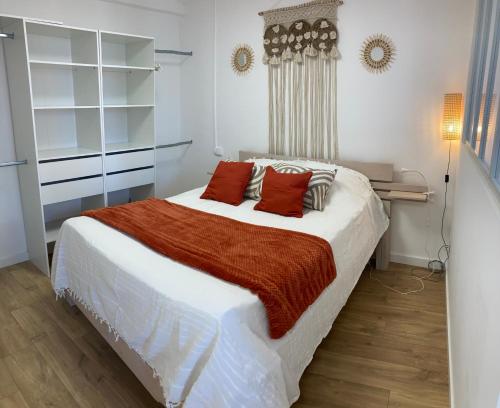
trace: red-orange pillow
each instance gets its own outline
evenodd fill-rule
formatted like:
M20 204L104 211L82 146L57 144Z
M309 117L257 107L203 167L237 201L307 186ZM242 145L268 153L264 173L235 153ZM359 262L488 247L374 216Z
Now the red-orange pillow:
M255 210L268 212L290 217L303 218L303 204L304 196L307 191L309 182L313 173L309 172L297 174L278 173L270 166L268 166L263 181L262 193L261 194L262 199L254 208Z
M230 162L220 161L205 191L200 198L223 202L229 204L237 206L243 201L245 191L251 177L254 163L238 162Z

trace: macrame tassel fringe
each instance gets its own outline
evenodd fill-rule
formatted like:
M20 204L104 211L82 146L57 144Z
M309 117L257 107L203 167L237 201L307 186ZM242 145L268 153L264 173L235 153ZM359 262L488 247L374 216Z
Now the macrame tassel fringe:
M292 60L293 58L293 53L290 47L288 47L284 53L282 57L283 60Z
M294 61L295 62L299 64L303 63L303 58L301 52L298 52L295 54Z
M338 59L340 56L340 54L336 46L334 45L330 53L330 57L333 59Z
M266 52L263 56L263 60L262 60L264 65L268 65L269 63L270 58L269 57Z
M318 55L317 50L316 50L309 44L308 44L304 52L304 55L310 57L316 57Z
M318 55L318 50L317 50L313 47L311 47L309 56L312 57L317 57Z
M275 55L271 58L269 63L272 65L280 65L281 63L281 58Z
M320 57L322 60L326 60L330 58L329 57L325 51L323 50L322 49L320 53Z

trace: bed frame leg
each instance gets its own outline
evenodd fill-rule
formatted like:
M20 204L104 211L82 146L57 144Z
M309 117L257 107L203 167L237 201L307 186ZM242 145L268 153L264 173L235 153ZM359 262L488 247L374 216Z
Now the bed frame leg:
M391 248L391 223L385 233L382 237L376 249L376 270L386 270L389 268ZM387 215L391 220L391 201L382 201Z
M70 307L76 307L76 304L72 296L68 294L66 294L64 298L66 302L67 302Z
M376 270L386 270L389 268L390 258L390 247L391 249L390 242L391 238L390 229L390 225L388 229L381 239L376 249Z

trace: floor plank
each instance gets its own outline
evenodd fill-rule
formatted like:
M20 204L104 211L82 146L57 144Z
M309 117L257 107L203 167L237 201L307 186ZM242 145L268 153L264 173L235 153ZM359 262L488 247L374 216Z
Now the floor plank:
M346 305L335 322L332 330L319 347L311 364L306 370L301 382L301 397L293 408L304 408L312 406L348 406L354 399L338 396L334 397L307 385L319 376L333 380L389 392L386 406L392 408L449 408L449 394L445 282L440 276L432 276L433 281L425 281L425 291L410 295L400 295L383 287L365 271ZM389 271L373 271L372 277L402 292L420 287L412 275L425 276L428 272L393 263ZM331 392L336 387L330 384ZM359 402L359 407L366 406Z
M440 408L449 407L445 287L444 280L426 281L426 290L418 294L403 296L383 288L367 271L363 275L345 307L336 321L331 332L319 347L311 364L306 370L301 381L301 396L293 408ZM93 408L138 407L155 407L159 406L112 349L78 310L70 307L63 301L56 301L49 279L28 262L0 270L0 408L69 407ZM417 282L411 278L412 274L425 275L425 271L415 271L404 265L392 264L389 272L374 271L373 276L390 286L405 290L418 287Z
M300 403L296 404L297 407L303 406L333 408L355 408L359 407L372 408L386 408L389 400L390 392L385 389L345 381L311 373L304 377L301 383L301 391L302 397Z
M403 392L414 389L416 387L420 389L428 389L434 391L447 391L446 379L441 377L439 372L428 369L420 369L401 364L390 363L377 359L367 359L362 357L346 355L331 351L325 350L320 348L315 355L315 358L307 370L310 373L321 375L334 379L343 380L358 384L389 390L395 390Z
M60 407L62 408L79 406L68 390L59 379L55 372L45 361L36 348L32 348L13 354L5 359L7 368L26 401L30 407Z
M13 323L0 327L0 358L3 358L29 347L31 343L23 330L15 320Z
M2 398L0 398L0 408L30 408L21 393L19 391L14 394L8 397Z
M54 334L56 336L46 337L36 341L35 346L47 363L57 374L59 378L81 407L89 408L114 407L125 406L126 404L119 395L115 395L111 399L109 391L103 396L99 390L99 384L103 383L102 369L100 371L98 365L92 372L95 378L91 379L87 376L87 371L82 369L85 365L85 361L87 358L69 338L59 339L58 334L65 336L63 333Z
M418 392L418 390L414 390L410 391L402 392L395 391L391 391L388 408L434 408L449 407L449 402L448 395L440 392Z
M7 367L6 360L0 359L0 399L9 397L18 392L17 387L12 376L11 376L10 372Z
M430 368L440 371L444 370L447 377L448 356L446 351L440 348L432 347L420 341L411 341L403 335L384 333L377 335L370 335L345 331L340 329L335 329L323 342L320 347L329 350L334 350L339 353L345 355L357 356L368 359L374 360L376 359L390 363L401 364L416 368Z
M11 313L19 325L30 340L33 340L37 338L45 335L45 322L38 319L36 314L30 306L26 306L12 311Z

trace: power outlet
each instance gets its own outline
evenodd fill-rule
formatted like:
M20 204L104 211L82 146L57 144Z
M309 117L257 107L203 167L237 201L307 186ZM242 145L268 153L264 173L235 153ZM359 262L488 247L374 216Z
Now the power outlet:
M214 154L219 157L223 157L224 155L224 148L221 146L216 146L214 149Z

